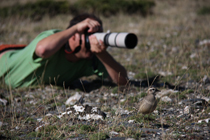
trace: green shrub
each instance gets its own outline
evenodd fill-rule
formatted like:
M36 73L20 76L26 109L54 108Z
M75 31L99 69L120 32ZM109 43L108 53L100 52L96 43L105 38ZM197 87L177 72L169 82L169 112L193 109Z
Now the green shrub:
M142 16L146 16L148 14L152 13L151 8L155 6L155 5L154 1L148 0L131 0L127 1L123 0L96 0L78 0L78 1L75 5L75 6L78 11L76 12L87 12L101 14L105 16L109 16L117 14L119 12L130 14L138 13L144 15ZM81 9L86 9L84 10Z
M80 128L80 130L87 131L87 132L91 132L95 130L95 128L91 126L87 125L82 125Z
M68 13L70 6L68 2L66 1L58 1L44 0L40 0L34 3L30 2L29 2L23 5L17 4L13 6L0 8L0 17L4 17L3 18L10 16L18 16L24 18L30 17L31 18L35 20L39 20L40 19L44 16L43 15L47 14L51 16L53 16L57 14L66 13Z
M200 15L205 15L210 14L210 6L204 6L206 7L201 7L203 8L199 9L197 13Z
M152 13L152 9L155 5L154 1L152 0L131 0L127 1L115 0L83 0L79 0L71 4L67 1L43 0L39 0L35 2L29 2L23 5L22 5L18 3L15 5L7 7L4 7L0 8L0 16L1 18L5 18L11 16L17 16L23 18L28 18L28 17L34 20L41 20L43 16L47 14L48 15L52 17L53 16L59 14L71 14L76 15L82 13L89 13L100 14L106 16L116 15L117 13L121 12L129 14L140 14L144 16L148 14Z

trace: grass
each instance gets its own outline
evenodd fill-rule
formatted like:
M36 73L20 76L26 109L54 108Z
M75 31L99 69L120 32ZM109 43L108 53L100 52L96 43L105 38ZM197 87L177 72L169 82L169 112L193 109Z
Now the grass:
M0 82L0 97L7 100L7 106L0 105L0 120L3 124L0 128L0 135L12 139L18 139L25 138L32 139L36 138L41 139L65 139L69 138L104 139L111 137L110 131L114 131L120 133L115 137L140 138L148 134L139 130L142 128L161 129L165 126L169 125L166 134L161 136L162 139L181 139L182 134L185 134L187 138L193 138L195 131L185 133L185 125L197 124L198 120L209 118L208 114L210 111L209 107L204 111L193 114L194 118L183 119L176 114L171 114L166 117L163 114L171 108L183 109L183 106L179 106L178 102L172 103L167 103L160 101L157 108L158 113L144 116L135 112L133 108L140 98L144 97L147 93L140 91L146 91L147 87L140 86L136 87L131 86L128 91L122 93L118 86L113 87L105 86L87 93L77 89L68 89L53 87L48 87L48 89L42 85L23 89L17 89L13 90L5 86L2 79ZM183 86L190 85L188 90L180 91L168 97L174 98L178 101L188 99L190 94L209 97L208 83L205 85L202 81L205 75L209 76L210 67L209 66L209 47L196 45L197 40L201 41L210 38L210 29L208 25L210 18L208 12L207 2L185 0L187 1L157 1L153 9L154 14L147 17L142 17L140 13L129 15L117 12L115 16L106 17L104 14L100 16L103 21L105 31L109 29L114 32L121 32L123 31L135 33L139 38L138 46L132 50L113 48L108 48L108 50L118 62L125 66L128 72L134 72L133 80L146 80L151 77L158 75L163 71L166 75L159 79L157 87L163 83L169 83L176 86ZM69 20L74 16L71 14L66 15L65 13L51 16L47 14L42 16L41 19L35 21L30 17L7 16L4 20L0 20L0 44L28 44L37 35L42 31L54 28L63 29L67 27ZM74 119L67 116L62 119L57 118L56 115L47 118L44 113L58 113L58 110L62 110L68 97L74 94L77 91L84 95L88 101L97 105L110 116L104 122L100 123L96 121L84 122ZM36 118L43 118L44 122L50 123L35 133L35 128L40 125ZM121 116L116 114L118 107L128 110L132 113L127 116ZM128 124L128 120L134 120L135 124ZM30 93L34 98L28 97L24 97ZM204 121L200 126L207 125ZM4 5L10 6L3 0ZM121 98L126 100L120 103ZM103 94L108 94L105 99ZM118 95L113 97L111 93ZM13 1L9 0L8 3L13 3ZM194 85L191 83L198 83Z
M135 1L133 0L129 1L125 1L115 0L116 1L109 0L105 1L101 0L96 1L92 0L87 1L85 0L78 0L74 2L70 2L66 0L61 1L51 0L39 0L37 1L31 1L33 2L28 1L24 4L21 4L17 2L10 6L4 6L0 7L0 18L4 18L10 16L24 18L24 19L28 17L34 21L38 21L42 19L43 15L49 15L50 17L54 17L55 15L62 14L73 14L75 15L89 11L90 12L94 12L100 15L107 16L111 16L115 15L120 12L126 13L129 14L137 14L135 13L141 14L145 16L152 13L152 7L154 7L156 3L152 0L146 1L148 0L139 0Z

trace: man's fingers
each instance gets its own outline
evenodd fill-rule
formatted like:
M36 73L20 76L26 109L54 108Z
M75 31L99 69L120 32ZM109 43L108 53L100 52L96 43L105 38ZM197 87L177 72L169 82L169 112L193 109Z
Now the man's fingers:
M106 46L104 45L103 41L100 40L98 41L95 35L91 35L90 37L89 35L89 38L91 46L91 51L95 53L100 53L106 50Z
M87 22L88 22L88 26L89 28L88 32L94 32L99 31L100 27L100 25L97 21L89 19Z

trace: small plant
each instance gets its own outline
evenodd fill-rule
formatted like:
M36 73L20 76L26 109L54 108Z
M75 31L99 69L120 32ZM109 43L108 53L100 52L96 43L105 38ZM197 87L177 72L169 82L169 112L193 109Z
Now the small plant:
M139 71L134 77L134 78L139 79L146 79L152 77L156 76L155 75L151 70L139 69Z
M101 132L97 133L96 133L89 136L89 139L92 140L105 140L109 138L109 135L105 133Z
M91 132L95 130L95 127L93 127L89 125L83 125L80 127L80 131L81 130L88 132Z
M136 130L128 129L129 130L125 130L127 131L125 132L127 136L137 139L139 139L141 136L141 132Z
M113 94L118 93L118 89L120 89L118 87L114 87L112 91L112 93L115 93Z

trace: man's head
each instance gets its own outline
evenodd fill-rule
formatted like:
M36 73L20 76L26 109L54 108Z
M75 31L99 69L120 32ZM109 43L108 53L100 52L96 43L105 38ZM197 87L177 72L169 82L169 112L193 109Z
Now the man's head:
M77 50L75 54L78 58L87 59L87 58L91 58L93 54L92 53L90 50L85 47L85 33L77 33L73 35L69 40L69 44L70 50L74 50L73 51ZM99 18L92 14L89 14L85 13L87 14L82 14L75 17L71 20L68 27L67 28L67 29L86 19L88 18L91 19L95 20L101 25L100 29L98 29L99 32L103 31L102 25L102 21Z
M102 23L101 19L100 19L94 15L92 14L85 13L77 16L76 16L72 19L71 19L67 28L67 29L73 26L74 25L75 25L80 22L88 18L94 19L95 20L99 22L102 28Z

